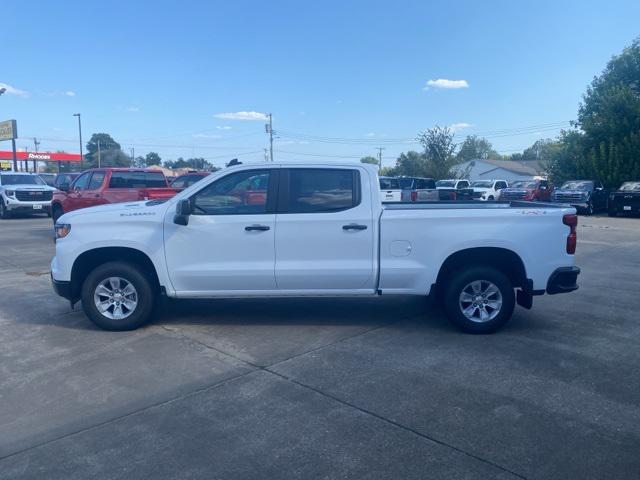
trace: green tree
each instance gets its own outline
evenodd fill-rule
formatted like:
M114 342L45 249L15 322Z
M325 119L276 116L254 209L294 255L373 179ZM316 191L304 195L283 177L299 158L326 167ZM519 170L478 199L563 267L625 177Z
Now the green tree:
M425 150L424 154L426 162L425 175L436 179L449 178L452 174L453 167L459 163L454 154L456 148L453 131L447 127L441 127L437 126L423 132L418 135L418 140L423 146Z
M161 158L158 153L154 152L148 152L145 158L145 162L147 166L161 165L162 161Z
M131 166L131 158L121 150L121 146L107 133L94 133L86 145L86 154L85 156L87 168L93 168L98 166L98 150L100 153L100 166L107 167L117 167L121 166L126 167Z
M494 150L492 145L486 138L478 137L475 135L470 135L465 138L460 147L456 156L458 161L462 162L475 159L501 159L500 154Z
M379 160L376 158L372 156L364 156L366 157L362 157L360 160L361 163L377 165L379 164Z

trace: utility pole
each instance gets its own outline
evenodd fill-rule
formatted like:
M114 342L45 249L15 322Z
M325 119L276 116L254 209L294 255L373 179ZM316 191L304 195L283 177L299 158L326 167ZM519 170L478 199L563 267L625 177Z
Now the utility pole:
M270 161L272 162L274 161L273 156L273 136L272 119L272 115L270 112L268 115L269 119L269 123L265 126L266 131L269 135L270 147Z
M102 167L101 166L101 151L100 142L98 139L97 144L98 151L97 149L98 159L98 168Z
M268 150L266 147L264 150L264 158L265 162L269 161L269 157Z
M378 152L379 168L379 172L382 168L382 151L386 149L383 147L377 147Z
M135 162L135 148L131 147L130 149L132 162L132 167L133 165L134 160Z
M81 120L81 116L80 112L72 115L78 117L79 142L80 150L80 171L84 170L83 169L83 152L82 139Z
M36 156L39 150L40 140L39 142L35 136L33 139L35 151L36 154ZM35 173L37 173L37 159L34 158L33 162L34 172Z

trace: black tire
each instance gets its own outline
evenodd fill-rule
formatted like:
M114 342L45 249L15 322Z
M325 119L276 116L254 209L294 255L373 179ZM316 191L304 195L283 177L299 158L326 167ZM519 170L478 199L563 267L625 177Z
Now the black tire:
M586 215L590 216L594 215L595 211L594 205L592 201L590 200L587 205L587 208L585 212Z
M51 215L50 215L52 219L54 224L55 224L60 217L64 214L62 207L58 205L54 205L53 207L52 205Z
M0 197L0 218L3 219L9 219L11 215L7 208L5 207L4 203Z
M489 201L493 201L494 200L494 196L489 196L488 199Z
M84 312L94 324L103 329L113 331L124 331L137 329L149 320L153 309L155 296L154 289L147 275L137 266L118 261L101 264L89 273L82 286L81 298ZM94 301L94 293L99 284L110 277L120 277L133 286L137 293L137 305L126 318L118 319L110 318L99 311Z
M491 267L481 266L476 266L457 271L448 276L444 287L443 306L449 320L458 328L466 333L482 334L493 333L506 324L511 318L515 305L515 297L514 288L511 282L505 274ZM460 300L463 290L474 281L489 282L496 286L502 298L502 304L494 318L483 321L475 321L470 319L463 313Z

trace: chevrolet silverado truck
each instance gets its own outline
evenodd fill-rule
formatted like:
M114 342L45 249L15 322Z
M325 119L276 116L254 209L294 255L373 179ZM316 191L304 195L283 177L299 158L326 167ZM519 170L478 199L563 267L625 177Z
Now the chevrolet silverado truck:
M508 183L504 180L479 180L471 183L471 187L474 191L473 196L474 199L482 201L494 201L499 197L501 189L508 188Z
M28 173L16 172L0 172L0 218L6 219L15 213L29 214L38 213L45 213L51 216L51 201L55 188L49 186L37 175Z
M633 182L624 182L618 190L610 193L608 204L608 214L610 217L614 217L620 214L640 214L640 181Z
M85 314L97 325L108 330L133 330L149 320L160 295L177 298L413 295L439 298L449 319L464 332L491 333L505 324L511 317L516 303L531 309L534 295L563 293L577 289L578 268L574 264L577 218L575 208L542 203L418 202L383 204L375 165L267 164L239 165L216 172L169 199L99 206L66 213L55 223L56 252L50 267L54 290L73 304L81 300Z
M579 211L587 215L592 215L599 212L608 210L608 204L609 192L605 190L602 183L596 180L571 180L563 183L562 186L554 191L551 197L551 202L571 205Z
M59 185L51 203L52 216L54 223L63 214L75 210L104 204L167 198L174 196L178 191L170 187L162 171L147 169L112 168L88 169L72 181L73 183Z

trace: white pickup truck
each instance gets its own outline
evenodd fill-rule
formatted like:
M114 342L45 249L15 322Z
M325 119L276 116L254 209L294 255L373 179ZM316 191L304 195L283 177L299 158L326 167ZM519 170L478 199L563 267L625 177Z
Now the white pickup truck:
M509 321L516 303L531 309L533 295L574 291L579 270L574 264L577 219L574 208L541 203L382 203L376 168L365 165L268 164L235 166L218 172L166 200L99 206L66 213L56 223L56 254L50 267L55 291L73 303L81 300L86 315L100 327L111 330L135 329L149 320L159 295L178 298L285 296L435 295L442 303L449 319L464 331L482 334L494 331Z

